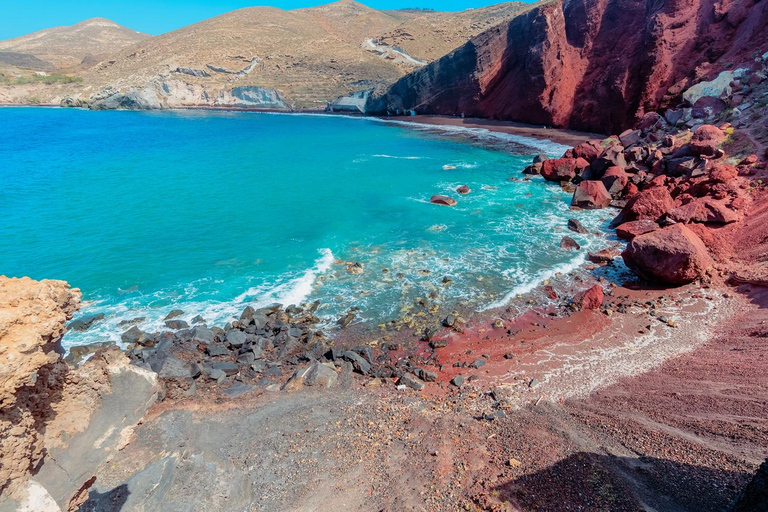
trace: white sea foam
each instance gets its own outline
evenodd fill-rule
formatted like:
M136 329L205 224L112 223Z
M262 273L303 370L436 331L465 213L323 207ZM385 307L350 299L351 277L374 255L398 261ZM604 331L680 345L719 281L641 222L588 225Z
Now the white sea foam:
M512 289L501 299L479 308L479 311L484 311L505 306L515 297L530 292L537 287L540 283L553 278L558 274L567 274L575 270L585 263L586 259L583 252L570 261L562 264L556 265L536 273L533 278L516 286Z
M418 160L425 159L425 157L415 156L400 156L384 154L375 154L371 157L380 158L398 159L411 160Z
M276 302L285 305L299 305L311 294L317 277L325 272L333 265L334 257L330 249L321 249L322 256L316 260L314 266L306 270L302 275L287 282L276 286L265 292L260 288L253 288L236 297L235 302L240 303L248 302L255 307L262 307Z
M400 121L388 119L376 119L379 121L390 124L394 124L424 131L433 131L471 135L477 138L496 141L508 142L531 148L537 151L543 152L555 156L560 156L571 147L545 139L537 139L518 135L492 131L484 128L480 128L446 125L436 125L405 121Z

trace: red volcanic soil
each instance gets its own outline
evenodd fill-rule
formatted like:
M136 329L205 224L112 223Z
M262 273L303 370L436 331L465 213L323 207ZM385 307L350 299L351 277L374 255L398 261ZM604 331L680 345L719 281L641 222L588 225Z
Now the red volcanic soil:
M763 28L768 25L768 4L751 0L702 0L663 2L655 0L578 0L549 2L481 34L450 54L402 78L384 94L368 103L370 113L383 113L400 109L415 110L420 114L461 115L515 121L604 133L618 133L636 123L644 113L673 106L685 89L697 81L744 63L748 65L768 47Z

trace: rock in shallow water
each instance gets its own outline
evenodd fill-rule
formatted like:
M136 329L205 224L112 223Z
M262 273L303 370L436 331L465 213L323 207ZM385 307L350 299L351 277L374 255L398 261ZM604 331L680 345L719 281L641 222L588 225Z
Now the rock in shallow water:
M448 196L442 195L433 195L430 200L431 203L440 205L449 206L454 206L458 203L456 200Z

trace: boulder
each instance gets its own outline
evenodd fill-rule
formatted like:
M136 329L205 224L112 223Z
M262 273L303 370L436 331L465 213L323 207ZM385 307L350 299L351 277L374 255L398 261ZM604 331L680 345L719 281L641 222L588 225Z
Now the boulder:
M601 180L606 189L611 196L616 198L620 197L627 184L629 183L630 175L621 168L615 166L607 169Z
M604 208L610 205L612 198L602 181L591 181L587 180L579 183L573 196L571 203L572 206L585 209L597 209Z
M710 119L720 114L726 107L726 102L719 98L708 96L703 96L697 100L693 106L692 113L692 117L696 119Z
M165 325L170 329L177 330L190 328L187 322L183 320L167 320L166 322L165 320Z
M628 245L622 256L627 266L641 276L649 280L675 285L685 284L702 277L713 262L700 238L693 232L682 224L676 224L635 237Z
M589 167L589 162L581 158L561 158L559 159L551 159L543 162L541 174L546 180L560 182L571 181L577 176L581 174L583 170Z
M626 205L615 219L611 223L612 228L631 221L648 219L647 220L657 221L665 214L676 206L674 201L668 189L664 186L653 186L644 189L629 199Z
M543 165L541 162L537 162L529 165L522 170L523 174L532 175L540 175L543 167Z
M582 158L590 163L599 157L604 149L599 140L590 140L579 144L565 153L564 157L573 158Z
M659 229L659 225L655 222L647 219L639 220L627 222L620 225L616 228L616 233L619 238L626 240L631 240L637 236Z
M534 157L532 161L533 164L539 163L543 163L544 161L549 160L549 156L545 154L539 154Z
M449 206L454 206L458 203L456 200L448 196L442 195L433 195L430 200L431 203L440 205Z
M601 306L604 299L604 293L602 287L597 284L587 290L576 295L573 300L574 305L581 310L593 310L597 309Z
M569 230L581 234L587 234L590 232L576 219L568 219L567 226Z
M425 386L425 383L415 375L409 373L405 373L397 380L397 385L404 385L418 391L422 390Z
M170 320L184 315L184 313L182 310L176 309L177 310L173 310L167 314L164 320Z
M588 252L587 259L591 262L603 265L610 263L617 257L620 255L620 251L616 247L611 247L595 252Z
M718 147L724 140L725 136L724 132L715 126L711 125L701 125L693 134L689 146L692 153L698 156L715 156Z
M591 169L599 176L603 174L609 167L617 166L624 169L627 165L627 163L623 152L624 148L618 144L613 144L604 150L599 157L592 162Z
M726 164L719 164L712 168L709 173L709 178L712 182L719 183L727 183L737 178L738 176L738 169L732 165Z
M87 315L83 316L76 320L74 320L67 325L68 330L76 331L80 332L88 330L94 323L104 318L104 313L100 313L96 314Z
M361 356L357 353L351 350L346 352L341 356L347 361L351 362L355 370L359 373L365 375L369 373L371 369L371 365Z
M564 236L561 240L559 246L561 249L570 250L579 250L580 246L572 237Z
M637 129L629 129L619 134L619 139L623 147L627 148L635 144L640 141L641 137L641 130ZM650 123L650 125L642 129L645 131L658 121L659 115L655 113L648 113L652 115L655 114L654 121ZM646 120L644 116L643 121Z
M693 200L668 212L667 217L675 222L688 223L694 222L703 223L715 223L724 224L735 222L739 219L739 215L731 209L727 208L724 202L713 199L709 197L701 197Z
M471 189L466 185L459 185L461 186L457 187L456 192L460 194L467 194L471 192Z

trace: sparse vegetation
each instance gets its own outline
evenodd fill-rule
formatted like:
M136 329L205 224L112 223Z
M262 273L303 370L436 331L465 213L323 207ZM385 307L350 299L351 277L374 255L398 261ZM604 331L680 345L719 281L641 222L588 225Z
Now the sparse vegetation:
M84 80L81 77L58 74L21 76L17 77L10 77L0 72L0 84L9 85L15 85L36 84L40 83L48 85L59 83L63 84L76 83L80 83Z
M38 104L42 103L42 102L39 97L35 96L31 96L26 98L26 103L31 104Z

